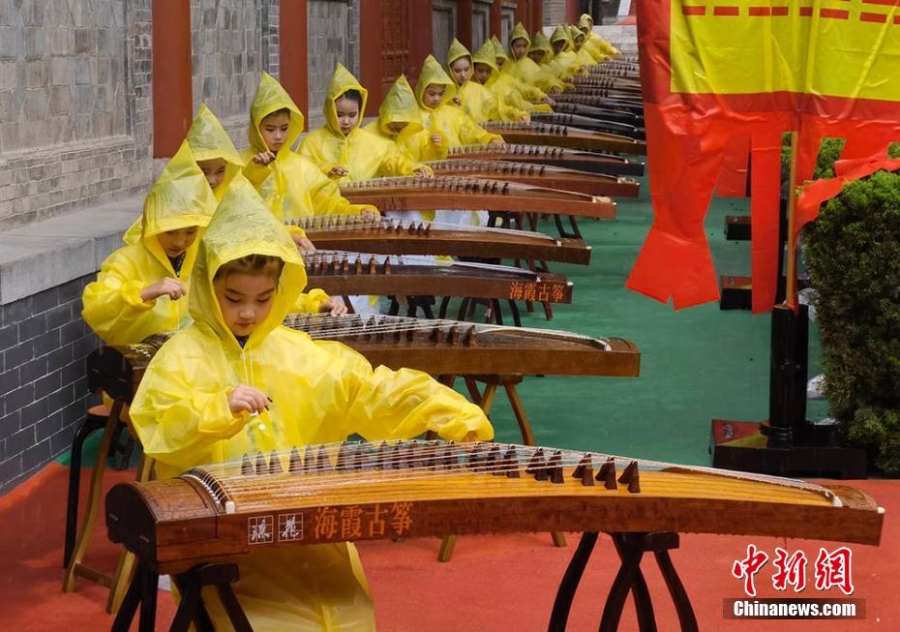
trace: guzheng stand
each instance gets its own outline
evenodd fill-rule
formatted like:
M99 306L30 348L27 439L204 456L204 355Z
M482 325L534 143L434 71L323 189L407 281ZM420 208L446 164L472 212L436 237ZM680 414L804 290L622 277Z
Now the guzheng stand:
M657 627L649 590L639 566L645 552L653 552L675 606L682 632L695 632L699 629L696 617L685 589L675 569L668 551L679 547L679 534L674 532L653 532L649 533L611 533L621 564L606 601L599 628L600 632L612 632L617 630L628 593L633 595L638 622L638 629L642 632L656 632ZM548 627L548 632L564 632L575 593L598 538L598 532L584 532L559 587Z

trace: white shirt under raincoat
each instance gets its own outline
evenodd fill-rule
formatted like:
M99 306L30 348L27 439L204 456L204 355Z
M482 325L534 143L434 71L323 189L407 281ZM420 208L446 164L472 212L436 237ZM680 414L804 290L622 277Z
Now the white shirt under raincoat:
M335 166L347 169L347 175L333 179L339 182L364 180L377 177L413 175L414 171L425 166L413 160L391 140L382 138L360 127L368 96L368 92L342 64L338 63L327 92L326 99L323 107L325 126L309 133L302 139L298 153L318 165L326 175ZM350 90L356 90L363 98L356 127L345 136L339 128L335 101Z
M251 187L234 182L201 241L189 304L195 323L170 339L151 360L134 399L130 415L146 454L156 460L159 478L171 477L195 465L238 458L245 454L343 440L356 432L369 441L413 437L430 429L449 439L492 439L493 431L481 409L420 371L373 368L361 355L337 341L313 341L307 334L281 326L281 321L305 280L305 271L293 243ZM372 604L354 545L344 543L257 550L237 560L241 579L234 586L237 597L256 632L295 630L373 630ZM225 325L213 290L213 278L221 264L251 254L275 255L285 262L271 312L241 346ZM256 416L231 414L226 397L241 382L263 390L273 400L269 409ZM214 590L204 591L204 598L218 629L229 629Z
M303 129L304 117L282 86L267 73L263 73L251 106L251 120L248 132L250 147L241 154L245 162L244 174L262 196L278 220L332 214L359 214L364 209L373 207L352 204L340 194L337 183L324 175L319 167L308 159L297 154L292 149ZM286 108L290 113L289 127L285 144L277 151L275 160L266 165L258 165L251 160L254 155L269 150L259 130L260 123L267 115Z
M201 232L208 223L216 207L216 201L204 176L194 160L186 141L164 169L145 199L141 221L142 231L139 241L116 250L104 262L96 280L86 286L83 292L83 318L104 342L113 345L138 343L150 335L177 330L189 323L188 298L184 296L177 300L162 296L148 302L143 301L140 296L142 289L167 277L179 279L187 288L199 245L199 237L186 251L178 273L160 245L156 235L164 232L197 226Z

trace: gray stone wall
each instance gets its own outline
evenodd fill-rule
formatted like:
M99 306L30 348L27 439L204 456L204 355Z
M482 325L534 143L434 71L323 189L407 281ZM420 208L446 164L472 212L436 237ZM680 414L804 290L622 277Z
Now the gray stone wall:
M542 26L554 26L566 22L566 0L543 0L543 21Z
M307 117L309 130L321 127L324 123L322 109L330 82L337 63L341 63L359 79L359 0L308 0L308 47L309 51L308 80L308 92L309 112L305 113Z
M0 230L55 216L88 203L102 202L144 188L150 179L149 145L152 123L150 104L150 0L55 0L21 0L0 3Z

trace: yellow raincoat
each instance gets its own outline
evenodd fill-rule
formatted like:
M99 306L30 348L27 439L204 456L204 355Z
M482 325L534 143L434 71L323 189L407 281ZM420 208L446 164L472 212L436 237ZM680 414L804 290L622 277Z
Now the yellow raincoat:
M509 72L526 84L538 87L547 94L554 89L561 91L565 89L564 82L537 64L525 54L517 60L504 63L504 72L509 66ZM527 31L520 22L510 34L510 59L512 55L512 42L518 39L525 39L530 47L531 39Z
M371 179L376 177L412 175L416 169L426 168L422 164L414 161L390 139L385 139L360 127L368 96L368 92L342 64L338 63L327 92L324 108L325 126L306 135L301 142L298 153L315 163L327 175L335 165L347 169L347 175L334 179L340 182ZM346 137L340 130L335 102L349 90L357 90L363 98L357 125Z
M551 53L557 44L561 44L563 48L559 52L554 54L551 66L561 71L563 74L559 75L567 78L579 74L586 74L587 70L580 65L574 50L574 45L568 28L563 25L559 25L554 30L550 38L549 43L551 47Z
M503 46L493 35L490 41L494 45L495 57L495 63L498 69L485 85L501 98L513 91L521 95L523 99L528 105L526 112L553 112L548 104L539 102L547 100L547 94L536 86L527 84L517 77L512 71L512 63Z
M478 123L489 121L517 121L522 119L528 114L525 110L503 102L492 91L473 79L474 71L474 61L470 52L458 39L454 38L448 52L447 61L448 74L455 83L455 78L450 70L450 66L459 59L468 58L472 65L470 78L458 87L458 95L462 103L461 107L465 113ZM496 68L496 64L492 61L492 68Z
M226 163L226 170L224 178L216 188L212 190L217 202L221 200L231 181L243 169L243 161L235 148L231 139L215 115L214 115L204 103L194 118L185 139L196 161L223 159ZM139 218L126 232L122 240L128 245L140 242L143 221Z
M380 105L378 118L364 126L365 130L382 138L394 141L415 163L445 159L448 152L446 144L436 145L431 142L429 132L423 128L421 114L415 94L404 75L400 75L391 87ZM392 123L407 123L400 134L393 132L388 126Z
M361 355L337 341L313 341L306 334L283 327L280 322L305 281L305 270L292 242L251 187L235 182L222 202L201 243L189 306L195 323L166 342L150 363L131 406L131 417L146 454L156 459L159 478L168 478L195 465L239 458L244 454L342 440L356 432L371 441L394 438L411 438L431 428L448 439L460 440L470 436L487 440L494 434L481 409L420 371L373 368ZM374 630L373 606L356 550L350 543L255 549L238 560L240 579L233 588L255 631ZM285 263L269 316L252 332L242 348L223 321L213 288L213 277L222 264L253 253L280 257ZM255 416L231 413L227 399L229 391L241 382L266 391L272 401L270 408ZM214 589L202 593L217 629L230 629Z
M251 106L251 120L248 132L250 147L241 154L245 162L244 174L266 201L276 218L283 219L331 214L359 214L363 209L372 207L365 205L353 205L340 194L337 183L323 174L319 167L306 158L299 155L292 150L303 129L304 117L282 86L267 73L263 73ZM286 141L276 154L275 160L266 165L253 163L252 156L269 150L259 130L261 122L267 115L286 108L290 113L290 122Z
M423 65L415 90L424 127L432 133L437 133L443 136L449 148L471 145L486 144L495 140L503 141L501 136L487 131L459 108L452 104L452 99L456 91L456 85L433 56L429 54ZM426 107L423 103L423 95L428 85L441 85L446 88L441 103L435 108Z
M600 61L605 58L612 57L620 54L620 51L599 35L593 33L594 21L590 14L581 14L578 24L579 29L586 35L586 43L589 47L589 52L596 61Z
M138 343L150 335L179 329L189 322L187 296L173 302L167 295L148 302L142 301L140 294L146 287L165 278L177 278L187 287L198 249L199 237L186 251L178 273L157 239L159 233L196 226L202 230L209 222L216 207L216 201L205 177L197 165L188 145L185 141L164 169L145 199L141 221L142 231L139 242L117 249L104 262L96 280L86 286L83 292L83 318L104 342L113 345Z
M575 53L578 64L587 68L597 63L586 48L585 50L584 43L588 40L584 34L577 26L569 25L568 29L575 49ZM576 42L576 38L580 37L584 38L580 47Z

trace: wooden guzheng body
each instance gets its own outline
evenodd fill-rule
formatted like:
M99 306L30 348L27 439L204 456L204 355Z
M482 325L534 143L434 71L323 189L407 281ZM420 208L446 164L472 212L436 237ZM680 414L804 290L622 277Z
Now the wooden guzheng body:
M626 136L557 125L550 125L537 122L485 122L483 128L499 134L509 143L518 143L552 145L566 148L599 151L617 152L640 155L646 155L646 143Z
M510 143L501 148L490 148L485 145L472 145L449 149L447 159L473 159L500 160L522 162L533 162L581 170L599 174L640 176L644 175L644 164L618 156L596 152L543 145L534 145Z
M532 271L511 266L458 262L437 262L433 264L409 264L392 261L392 256L338 252L332 253L319 252L304 256L309 287L321 288L330 295L344 296L368 294L372 295L429 296L460 297L500 300L525 300L554 303L572 303L572 285L564 275Z
M359 352L374 366L383 365L393 369L409 367L434 375L481 375L485 374L637 376L640 369L640 352L634 343L620 338L592 338L559 331L478 324L447 320L429 320L381 315L366 317L351 315L336 317L319 314L296 314L288 317L284 324L307 333L314 339L338 340ZM88 365L89 382L115 399L130 402L151 359L169 336L161 333L139 344L103 347L89 354Z
M595 196L601 195L606 196L635 198L639 196L639 185L636 181L623 177L588 172L537 163L473 159L450 159L441 161L432 161L427 163L434 171L436 175L443 176L461 175L471 177L496 179L523 184L580 193Z
M525 446L486 443L398 442L374 444L343 443L248 457L237 461L196 468L173 480L117 484L106 497L108 537L137 554L142 561L160 573L181 572L196 564L230 560L260 548L385 538L429 537L459 534L560 531L715 533L816 539L878 545L884 514L866 494L848 487L825 487L793 481L717 470L624 460L603 455Z
M471 227L422 222L410 222L397 219L342 215L330 215L288 220L290 224L302 227L311 241L320 249L400 255L444 255L486 258L516 258L582 264L589 264L592 249L580 239L568 238L556 238L536 232L493 228Z
M397 211L427 209L506 211L592 217L598 219L614 219L616 211L616 203L607 198L495 180L460 177L436 176L431 178L413 177L382 178L344 183L340 187L341 194L353 204L372 204L382 211Z
M533 113L531 120L538 123L563 126L616 134L643 141L645 137L644 129L635 125L616 120L607 120L603 118L571 113L554 112L550 113Z

